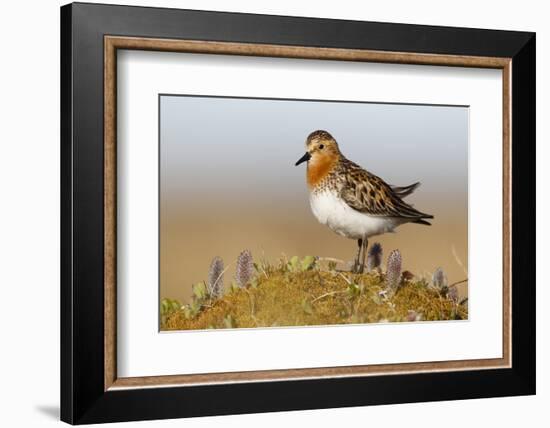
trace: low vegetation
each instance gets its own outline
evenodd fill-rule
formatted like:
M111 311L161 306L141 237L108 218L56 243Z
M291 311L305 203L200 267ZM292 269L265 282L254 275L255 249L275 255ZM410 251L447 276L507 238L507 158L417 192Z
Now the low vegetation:
M415 321L452 320L468 319L467 300L459 301L455 285L448 285L443 269L438 268L431 279L418 278L408 271L401 272L402 260L398 249L391 252L384 271L381 266L381 247L377 246L379 254L370 253L369 272L361 274L338 270L335 260L322 260L314 256L283 258L274 266L265 260L254 262L250 251L243 251L237 260L236 278L225 290L223 283L223 261L217 257L211 264L208 280L194 285L192 302L184 305L173 299L163 299L161 303L161 330L174 330L298 326Z

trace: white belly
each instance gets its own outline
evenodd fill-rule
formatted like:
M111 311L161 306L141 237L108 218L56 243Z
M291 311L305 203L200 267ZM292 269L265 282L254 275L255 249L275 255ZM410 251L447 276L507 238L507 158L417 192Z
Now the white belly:
M366 238L377 235L389 232L393 232L394 228L404 223L403 219L392 217L371 216L357 211L350 207L341 199L332 192L327 191L317 194L310 194L310 203L313 214L321 224L327 225L333 231L343 236L354 239Z

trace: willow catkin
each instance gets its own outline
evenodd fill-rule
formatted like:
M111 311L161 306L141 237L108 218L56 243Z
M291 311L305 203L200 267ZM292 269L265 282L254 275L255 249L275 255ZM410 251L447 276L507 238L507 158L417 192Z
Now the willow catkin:
M401 281L401 277L402 259L399 250L393 250L388 257L386 271L386 280L387 284L390 289L395 290L399 287Z
M445 273L441 267L438 267L434 272L432 276L432 282L435 287L439 289L443 289L443 288L447 287L447 278Z
M383 252L382 247L380 243L376 242L370 247L368 251L367 262L367 271L371 271L381 266Z
M243 288L251 281L253 274L254 267L253 264L253 260L250 250L245 250L240 253L237 260L235 275L235 279L239 287Z
M208 275L208 291L211 297L216 298L220 298L223 294L224 286L223 282L224 262L220 257L217 256L212 259L209 270Z

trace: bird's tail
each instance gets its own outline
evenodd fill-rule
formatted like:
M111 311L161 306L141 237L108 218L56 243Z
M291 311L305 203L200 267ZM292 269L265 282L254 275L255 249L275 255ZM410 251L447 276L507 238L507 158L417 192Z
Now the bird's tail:
M415 209L412 205L405 202L401 199L411 194L420 186L421 182L416 182L412 184L407 186L390 186L393 192L400 200L400 208L404 217L414 218L410 221L413 223L431 226L431 223L425 219L434 219L433 215L423 213Z
M411 194L419 187L421 183L417 182L407 186L394 186L392 185L391 187L393 191L398 197L403 198L410 195Z
M428 225L426 226L431 226L431 223L421 218L414 221L413 222L413 223L417 224ZM433 218L433 216L430 217Z

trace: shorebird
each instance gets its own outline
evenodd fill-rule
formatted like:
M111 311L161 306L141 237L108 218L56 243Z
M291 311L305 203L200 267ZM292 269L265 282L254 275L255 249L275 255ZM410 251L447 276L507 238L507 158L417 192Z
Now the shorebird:
M317 220L341 236L357 240L358 249L352 270L356 273L363 273L365 264L365 257L370 237L394 231L397 226L407 223L430 225L425 219L432 219L432 215L422 213L403 201L403 198L414 192L420 184L419 182L406 186L392 186L348 159L342 154L336 141L328 131L318 130L311 133L306 139L306 153L296 162L296 166L307 161L307 182L310 194L310 207Z

